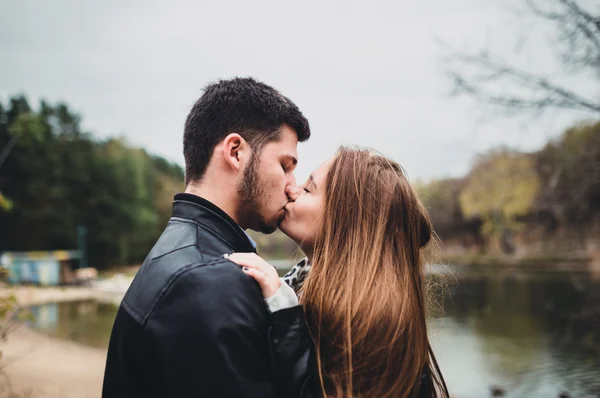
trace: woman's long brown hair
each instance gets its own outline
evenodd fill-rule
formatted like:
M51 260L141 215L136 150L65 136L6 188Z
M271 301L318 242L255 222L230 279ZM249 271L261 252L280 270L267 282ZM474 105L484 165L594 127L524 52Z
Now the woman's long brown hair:
M361 397L376 398L395 397L448 397L448 392L428 340L426 321L423 250L432 237L432 225L428 214L410 185L401 167L389 159L366 150L341 147L333 162L326 179L323 220L315 242L311 273L304 286L301 296L309 329L315 343L317 365L322 391L325 396L338 398Z

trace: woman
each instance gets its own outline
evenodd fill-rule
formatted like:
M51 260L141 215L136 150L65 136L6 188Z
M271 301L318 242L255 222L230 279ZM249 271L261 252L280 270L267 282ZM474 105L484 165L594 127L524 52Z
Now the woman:
M409 184L400 166L386 157L363 150L342 147L334 158L317 168L305 184L292 192L280 229L298 244L308 257L285 278L298 290L301 307L290 288L279 280L276 270L255 254L236 253L227 257L244 267L244 271L257 280L273 316L269 335L273 365L284 396L369 397L448 397L448 393L428 340L426 324L423 249L432 239L432 227L428 214ZM297 358L295 369L281 369L276 365L282 356ZM310 274L303 278L311 263Z

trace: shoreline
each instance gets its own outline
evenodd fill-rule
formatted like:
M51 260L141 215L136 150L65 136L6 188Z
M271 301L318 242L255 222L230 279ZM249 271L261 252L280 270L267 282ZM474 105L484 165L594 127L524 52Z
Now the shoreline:
M86 398L99 397L101 393L104 370L106 359L106 349L96 348L71 341L49 336L23 325L11 333L1 346L3 368L12 386L12 391L17 397L42 398ZM5 378L0 378L0 396L11 396Z
M476 254L469 254L455 255L449 254L441 256L445 263L450 264L458 268L483 269L510 269L526 271L581 271L598 272L600 269L600 263L591 257L585 256L570 255L558 256L526 256L518 257L506 255Z
M17 300L19 307L27 307L52 303L56 303L76 301L95 300L104 303L111 303L119 305L129 285L129 284L120 289L110 290L102 289L95 286L69 286L65 287L43 286L0 285L0 297L7 297L13 295Z
M12 295L16 298L20 306L28 306L39 305L51 302L58 302L86 300L95 298L95 293L91 287L56 287L34 286L8 285L0 291L0 297L6 297Z
M430 265L434 273L445 273L449 272L443 267L451 267L456 271L487 271L491 270L506 271L541 272L589 272L594 275L600 275L600 264L592 259L585 257L565 256L561 257L535 256L517 258L508 256L468 254L466 255L441 255L442 263ZM134 274L128 275L119 273L109 278L97 280L91 284L79 286L61 286L11 285L0 282L0 297L7 297L13 294L21 307L26 307L54 303L77 301L94 300L103 303L110 303L118 306L133 279Z

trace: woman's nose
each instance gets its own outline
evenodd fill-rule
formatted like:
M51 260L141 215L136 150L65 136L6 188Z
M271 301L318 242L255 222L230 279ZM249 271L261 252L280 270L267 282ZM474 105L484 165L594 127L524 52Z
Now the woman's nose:
M294 184L290 184L287 189L286 193L288 197L289 197L291 201L295 201L299 197L302 192L302 187L298 186Z

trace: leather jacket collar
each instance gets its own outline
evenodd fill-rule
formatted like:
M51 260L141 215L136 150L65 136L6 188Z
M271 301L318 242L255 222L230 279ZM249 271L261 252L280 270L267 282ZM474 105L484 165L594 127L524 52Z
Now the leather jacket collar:
M256 252L256 250L243 230L231 217L217 206L205 199L195 195L187 193L180 193L175 195L173 205L173 217L192 221L199 225L199 227L210 231L224 239L235 251L244 252Z

